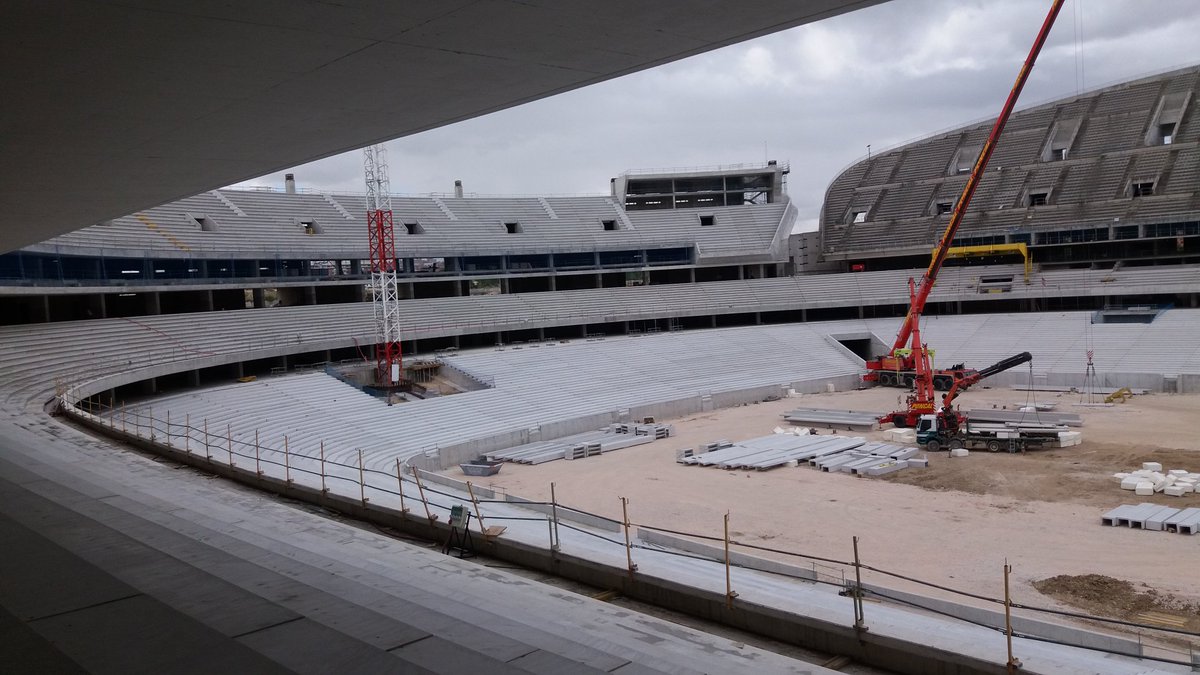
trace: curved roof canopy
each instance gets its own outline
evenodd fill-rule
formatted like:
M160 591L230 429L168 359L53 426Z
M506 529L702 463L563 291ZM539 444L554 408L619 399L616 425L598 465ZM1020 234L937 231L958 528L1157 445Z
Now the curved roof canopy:
M868 5L882 0L764 0L753 5L725 0L618 0L600 3L583 0L444 0L431 3L363 0L335 3L313 0L126 0L122 2L64 1L7 3L0 13L0 203L0 251L9 250L109 218L330 155L477 116Z

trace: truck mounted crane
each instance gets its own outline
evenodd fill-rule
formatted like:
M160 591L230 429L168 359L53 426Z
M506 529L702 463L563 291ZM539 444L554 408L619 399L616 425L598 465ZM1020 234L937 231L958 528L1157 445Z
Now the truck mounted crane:
M1015 83L981 150L952 212L950 220L919 283L909 280L910 306L889 354L866 362L865 381L895 386L912 386L914 390L906 410L893 412L880 420L907 427L914 426L921 415L937 413L934 390L966 389L979 373L960 364L946 370L935 371L932 366L931 352L920 336L920 319L930 294L994 149L1065 0L1053 0L1050 10L1019 73Z

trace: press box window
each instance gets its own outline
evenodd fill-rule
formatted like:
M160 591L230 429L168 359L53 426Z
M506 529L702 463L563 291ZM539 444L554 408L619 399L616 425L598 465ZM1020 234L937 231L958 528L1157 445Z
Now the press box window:
M515 221L508 221L504 222L504 226L508 234L515 234L520 233L523 231L521 226L519 222Z
M699 215L699 222L700 226L711 226L715 225L715 215Z
M1141 182L1136 182L1131 184L1131 197L1135 198L1154 195L1154 182L1150 181L1145 181Z
M407 235L415 235L424 233L424 229L418 221L409 221L403 223Z
M613 220L601 220L604 231L616 231L619 229L617 221Z
M937 202L935 205L935 215L941 215L953 212L953 204L950 202Z
M322 229L319 223L314 219L304 219L299 221L298 221L303 230L306 235L314 235L322 233Z
M1030 192L1027 197L1027 206L1034 207L1046 205L1048 203L1049 193L1045 192Z
M850 223L862 223L866 222L867 216L867 211L851 211L849 219L848 219Z

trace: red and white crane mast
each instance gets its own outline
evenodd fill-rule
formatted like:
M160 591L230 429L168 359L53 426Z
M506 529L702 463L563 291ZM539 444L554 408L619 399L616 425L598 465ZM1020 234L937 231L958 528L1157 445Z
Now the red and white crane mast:
M371 281L376 329L376 384L388 387L398 385L402 380L401 321L396 273L396 260L390 187L386 149L381 143L363 149L363 163L366 188L366 206L370 253Z

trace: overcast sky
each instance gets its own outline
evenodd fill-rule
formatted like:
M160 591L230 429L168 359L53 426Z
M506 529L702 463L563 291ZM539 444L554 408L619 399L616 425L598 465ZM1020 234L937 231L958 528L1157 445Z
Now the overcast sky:
M610 178L627 169L761 162L768 158L790 163L789 193L798 207L800 223L815 223L826 186L843 168L872 151L997 115L1049 6L1048 0L896 0L458 124L388 142L393 193L450 192L455 179L461 179L468 194L554 194L607 193ZM1139 76L1200 62L1200 3L1195 0L1067 0L1021 99L1021 108ZM340 191L364 191L359 151L292 168L301 187ZM284 171L240 184L282 186Z

